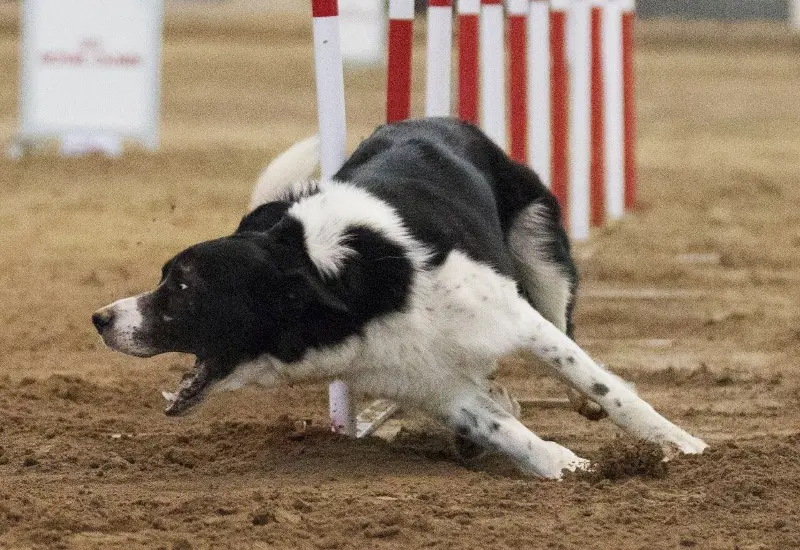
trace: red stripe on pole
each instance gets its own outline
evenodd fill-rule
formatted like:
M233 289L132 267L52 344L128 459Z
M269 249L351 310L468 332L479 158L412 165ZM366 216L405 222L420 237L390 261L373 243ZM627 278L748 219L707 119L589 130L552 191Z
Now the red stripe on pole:
M605 155L604 92L602 38L602 8L594 6L591 10L590 44L591 50L590 113L591 120L590 127L591 142L590 157L590 225L597 227L602 226L605 221Z
M428 2L428 6L448 7L452 6L452 0L429 0Z
M477 14L460 14L458 34L459 44L459 104L458 108L459 118L465 121L475 124L479 123L478 98L478 57L479 53L478 46L478 31L479 19Z
M387 77L387 122L391 123L406 119L410 116L411 94L411 70L412 50L413 20L406 20L392 19L389 23L389 43Z
M557 199L562 210L563 217L566 223L568 210L567 206L568 194L568 146L567 139L568 117L568 77L565 39L566 35L566 11L551 11L550 16L551 85L551 190Z
M634 38L633 31L635 12L624 12L622 16L623 68L624 151L625 209L631 209L635 207L637 195L636 157L635 152L636 126L636 116L633 55L634 51Z
M323 17L338 16L338 0L312 0L312 13L313 17Z
M527 123L528 119L527 110L527 16L513 15L508 17L508 41L510 54L509 69L509 80L510 153L511 158L520 163L527 164Z

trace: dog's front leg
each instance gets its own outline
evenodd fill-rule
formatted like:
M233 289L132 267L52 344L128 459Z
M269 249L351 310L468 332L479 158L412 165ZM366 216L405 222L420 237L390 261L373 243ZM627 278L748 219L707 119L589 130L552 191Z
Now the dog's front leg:
M608 413L609 418L626 431L642 439L663 445L669 457L675 450L689 454L701 453L708 446L702 440L691 435L659 414L619 378L599 366L576 344L532 308L528 308L523 324L529 327L530 331L523 346L522 352L531 354L543 361L559 376L585 395L590 396Z
M440 413L448 425L460 436L467 439L484 448L497 450L513 459L523 471L551 479L560 479L564 470L571 471L588 468L589 464L587 460L580 458L568 449L554 442L543 440L533 433L510 413L505 410L479 388L475 387L466 387L455 393L455 397L445 405L445 410Z

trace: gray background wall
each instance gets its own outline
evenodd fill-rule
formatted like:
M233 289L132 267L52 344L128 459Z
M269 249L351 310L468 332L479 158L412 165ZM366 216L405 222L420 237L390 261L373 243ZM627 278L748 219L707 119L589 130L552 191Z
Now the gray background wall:
M642 17L675 17L693 19L725 19L729 20L744 19L786 19L788 15L788 0L637 0L637 16Z

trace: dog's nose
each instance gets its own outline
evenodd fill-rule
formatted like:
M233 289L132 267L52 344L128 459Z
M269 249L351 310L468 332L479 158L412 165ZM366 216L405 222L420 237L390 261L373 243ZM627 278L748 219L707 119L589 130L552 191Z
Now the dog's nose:
M97 311L92 315L92 321L98 332L102 333L105 328L112 323L114 316L112 311L108 308L104 308Z

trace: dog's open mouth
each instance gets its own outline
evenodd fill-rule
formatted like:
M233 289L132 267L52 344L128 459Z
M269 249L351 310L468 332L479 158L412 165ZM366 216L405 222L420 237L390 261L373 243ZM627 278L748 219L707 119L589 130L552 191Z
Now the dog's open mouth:
M197 361L192 369L183 376L175 392L162 391L163 396L167 402L167 406L164 411L167 416L177 416L182 414L201 402L215 379L207 363Z

